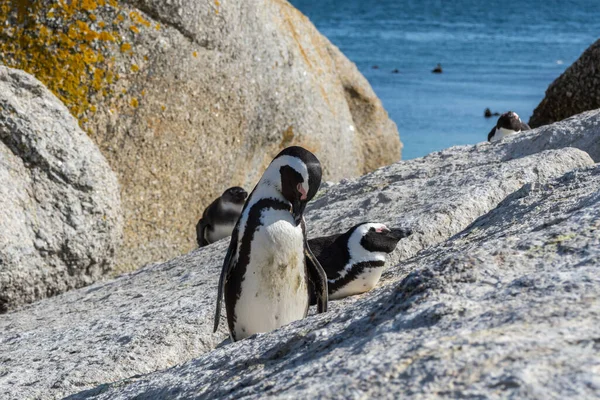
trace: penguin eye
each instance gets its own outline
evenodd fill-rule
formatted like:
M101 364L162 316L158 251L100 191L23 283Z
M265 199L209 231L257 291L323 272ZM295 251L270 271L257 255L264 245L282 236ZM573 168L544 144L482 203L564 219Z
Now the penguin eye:
M369 230L369 232L374 232L377 230L373 227L372 226Z

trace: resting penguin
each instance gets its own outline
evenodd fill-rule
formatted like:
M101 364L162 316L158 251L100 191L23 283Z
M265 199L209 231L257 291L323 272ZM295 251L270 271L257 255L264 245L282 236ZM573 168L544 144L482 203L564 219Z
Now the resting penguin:
M214 324L214 330L217 330L220 318L221 298L224 294L229 332L233 341L240 340L256 333L267 332L289 323L303 318L307 315L309 303L308 281L316 287L317 312L325 312L327 308L327 281L326 274L308 246L303 212L308 201L312 199L319 188L322 173L319 161L312 153L301 147L294 146L285 149L278 154L268 167L247 200L234 230L220 276Z
M222 195L211 203L204 211L202 217L198 222L196 226L197 240L198 246L202 247L215 242L223 238L230 236L235 225L241 213L245 200L247 196L247 192L241 187L231 187L225 191Z
M498 120L496 126L492 129L488 135L488 141L492 142L497 141L506 137L514 135L522 131L530 130L529 126L521 121L517 113L510 111L501 115Z
M327 274L329 299L333 300L366 292L374 288L382 275L386 254L392 253L400 239L410 236L412 232L407 229L388 229L384 224L374 223L361 223L351 228L345 233L312 239L308 241L310 247ZM311 295L311 305L315 304L315 298Z

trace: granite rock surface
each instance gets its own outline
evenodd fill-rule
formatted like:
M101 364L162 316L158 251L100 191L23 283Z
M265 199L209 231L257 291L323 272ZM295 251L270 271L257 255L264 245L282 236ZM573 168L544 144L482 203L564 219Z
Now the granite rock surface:
M122 239L122 216L117 179L97 147L80 128L65 106L35 78L21 71L0 66L0 313L30 302L90 284L109 275L115 266L115 255Z
M600 397L600 166L570 172L557 179L527 184L450 239L394 266L383 286L366 295L351 298L330 312L313 316L275 331L224 346L177 367L80 392L68 399L190 398L369 398L529 398L552 399L567 398L588 399Z
M328 394L322 374L347 374L349 378L338 376L341 383L363 376L345 390L338 388L340 396L366 391L370 380L383 392L389 390L380 378L411 364L409 357L392 365L379 355L383 343L396 348L397 357L412 348L435 354L424 343L436 350L437 336L450 332L449 326L457 323L462 307L474 316L470 328L488 321L474 311L485 313L488 302L472 312L479 299L436 300L405 314L423 302L426 295L441 296L448 291L476 295L495 289L496 282L505 282L499 266L493 267L494 279L487 281L484 267L475 260L466 273L455 272L470 252L482 245L481 256L501 244L508 223L518 223L521 217L505 199L530 184L536 187L572 171L593 166L593 160L582 150L569 147L566 139L563 147L527 155L515 155L512 141L454 148L420 159L401 162L380 169L357 180L342 181L322 191L307 212L309 236L339 232L359 221L369 220L412 228L416 233L400 242L377 289L364 295L330 303L331 312L289 326L271 334L212 350L227 337L223 321L217 334L211 334L216 288L227 239L162 264L150 264L139 271L39 302L21 310L0 316L0 396L12 398L59 398L86 390L79 398L109 390L105 396L126 397L138 392L149 398L177 397L169 388L190 395L197 392L208 397L260 393L261 389L285 397L307 395L317 380L324 384L314 389ZM497 225L499 239L487 248L485 236L464 245L451 238L468 228L477 219L508 203L490 223L489 233ZM135 376L185 364L170 371L129 380ZM406 332L416 328L414 347ZM489 311L500 316L493 323L501 323L503 309ZM434 323L449 314L448 325ZM425 341L430 326L433 330L430 343ZM382 364L364 369L366 361ZM177 371L183 371L180 383L175 383ZM554 200L539 205L551 208ZM475 286L458 286L463 280ZM436 379L421 377L424 384ZM326 361L329 355L338 361ZM293 370L297 380L290 380ZM492 305L502 306L500 299ZM591 184L588 194L595 193ZM524 272L515 269L514 276ZM550 195L551 189L540 193Z

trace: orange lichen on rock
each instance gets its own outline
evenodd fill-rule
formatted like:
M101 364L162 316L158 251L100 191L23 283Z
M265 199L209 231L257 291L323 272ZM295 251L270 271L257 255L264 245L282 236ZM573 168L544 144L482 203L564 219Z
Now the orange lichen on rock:
M113 42L124 53L131 55L131 44L123 41L118 31L121 24L129 17L133 25L129 28L136 33L140 33L135 24L149 28L151 24L136 12L128 13L120 8L116 0L50 0L46 1L24 0L0 0L0 63L10 67L21 69L33 75L41 81L67 105L73 115L83 122L85 112L95 112L96 107L90 104L94 95L99 92L105 96L113 92L109 87L118 80L114 57L107 58L106 54L114 53ZM135 72L139 69L135 64L131 70Z
M290 125L287 129L283 132L282 139L279 146L281 150L291 145L295 135L294 133L293 126Z
M148 28L150 27L151 23L140 15L138 12L133 11L129 13L129 15L130 19L135 23L139 25L142 25Z

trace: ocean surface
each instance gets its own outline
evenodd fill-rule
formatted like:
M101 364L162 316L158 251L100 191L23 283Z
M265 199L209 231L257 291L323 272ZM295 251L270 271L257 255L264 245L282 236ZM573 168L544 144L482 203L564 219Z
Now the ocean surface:
M453 145L478 143L485 140L497 117L488 119L482 117L485 108L500 112L514 110L526 123L543 96L548 85L576 60L587 47L600 37L600 0L563 1L551 0L456 0L452 1L432 0L291 0L292 4L304 13L359 69L368 80L397 125L404 145L403 159L415 158ZM440 62L444 72L438 75L430 72Z

